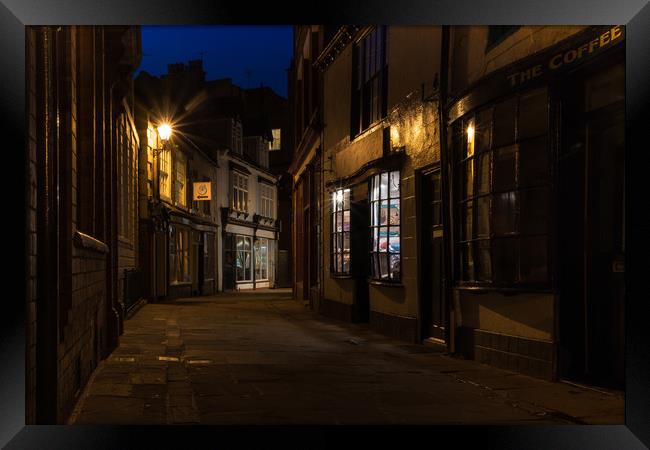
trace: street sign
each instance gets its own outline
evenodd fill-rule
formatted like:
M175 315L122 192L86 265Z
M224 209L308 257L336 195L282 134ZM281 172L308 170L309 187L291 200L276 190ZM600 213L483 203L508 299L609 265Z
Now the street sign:
M193 182L193 200L197 201L206 200L211 200L211 182Z

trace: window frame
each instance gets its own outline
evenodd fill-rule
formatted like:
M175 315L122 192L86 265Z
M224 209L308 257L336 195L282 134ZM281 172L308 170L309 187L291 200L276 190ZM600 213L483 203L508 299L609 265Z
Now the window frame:
M252 283L254 280L254 264L253 259L254 245L252 236L235 234L235 241L234 259L235 267L235 283ZM239 269L237 266L237 261L240 260L240 254L244 254L244 264L242 268L245 276L246 272L246 255L248 255L248 260L250 273L250 277L239 279ZM237 248L240 238L244 244L241 249ZM248 239L250 245L247 251L245 247L245 243Z
M255 263L254 272L254 277L255 281L269 281L269 239L262 237L256 237L254 241L253 247L254 259ZM259 278L257 277L258 271L258 262L263 263L259 268L264 270L265 276ZM266 249L266 250L263 260L257 258L262 256L258 256L258 252L261 254L262 247ZM266 242L265 246L262 246L262 241Z
M259 192L260 204L259 212L261 216L272 219L275 219L275 190L273 185L260 181L258 184L259 188Z
M250 204L249 193L249 177L248 175L236 170L232 170L231 181L231 208L235 211L241 213L248 213ZM240 202L244 201L245 204L242 210ZM245 187L242 185L245 180ZM241 200L240 197L240 192L241 194Z
M349 276L351 272L351 202L352 196L350 188L343 188L332 191L332 199L330 205L330 219L331 223L330 238L330 274L338 276ZM340 232L338 230L338 218L339 212L342 219ZM345 258L347 254L347 269L343 271L343 262ZM348 245L346 251L345 242L345 236L347 232L348 238ZM346 224L345 215L346 211L348 213L347 226L347 231L345 228ZM340 254L341 266L339 271L338 263ZM347 209L345 200L347 192ZM340 247L335 243L341 242ZM340 192L340 201L338 200Z
M402 226L401 214L402 210L401 193L401 169L384 170L372 176L369 180L369 199L370 213L369 236L370 278L375 281L385 283L401 284L402 276L402 259L401 248ZM391 209L393 200L398 200L398 208L397 223L391 223L390 211L386 213L387 219L385 226L381 224L381 210L383 202L387 202L387 209ZM390 251L391 234L391 227L400 229L396 235L399 245L399 251ZM399 262L399 271L396 277L391 269L391 259L392 255L397 255ZM381 228L386 228L386 251L381 251ZM381 181L384 175L387 175L386 196L382 196ZM387 277L382 277L381 258L385 254ZM395 178L398 182L397 189L397 196L393 196L391 192L391 183ZM375 193L379 194L376 198Z
M172 200L177 206L187 207L187 162L183 156L177 152L176 156L173 160L173 171Z
M378 26L365 33L354 45L352 51L352 72L350 130L350 137L354 138L386 118L387 112L387 90L388 60L387 56L388 36L388 26Z
M273 138L271 142L269 142L269 151L277 151L281 150L281 146L282 144L281 139L282 129L280 128L275 128L271 130ZM276 137L274 131L278 130L277 131L278 136Z

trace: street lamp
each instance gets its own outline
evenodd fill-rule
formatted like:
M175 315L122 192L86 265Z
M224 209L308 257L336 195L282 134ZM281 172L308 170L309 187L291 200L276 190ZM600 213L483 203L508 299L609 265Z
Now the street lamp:
M166 123L162 123L162 124L158 126L158 133L160 137L160 139L164 141L168 141L170 139L172 132L172 128L170 124Z

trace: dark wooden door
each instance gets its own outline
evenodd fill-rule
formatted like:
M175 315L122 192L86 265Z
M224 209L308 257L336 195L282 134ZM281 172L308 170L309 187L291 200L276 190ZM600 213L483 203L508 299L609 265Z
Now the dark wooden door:
M561 143L558 158L557 194L556 198L558 223L557 229L559 308L559 375L563 377L601 386L622 389L624 380L624 136L625 129L624 110L624 67L622 63L596 72L577 74L558 89L561 100Z
M420 285L422 290L421 299L422 333L424 338L432 338L446 342L447 316L447 309L445 292L443 243L444 235L442 220L442 198L440 169L424 174L420 187L421 201L420 221L421 219L420 229L422 233L421 246L421 278Z
M624 381L624 325L624 245L623 240L624 188L623 182L624 166L624 104L617 104L589 116L586 125L586 159L587 177L585 227L585 285L586 323L586 375L597 384L622 388Z

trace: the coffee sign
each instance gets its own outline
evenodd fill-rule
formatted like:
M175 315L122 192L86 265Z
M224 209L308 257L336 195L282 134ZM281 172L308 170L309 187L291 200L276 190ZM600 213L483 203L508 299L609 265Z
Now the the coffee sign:
M610 29L605 31L597 37L574 48L555 54L544 63L534 65L524 70L517 71L507 76L511 87L518 86L532 79L538 78L546 72L553 71L565 66L575 63L599 50L609 46L619 40L623 37L623 29L619 26L615 26Z

